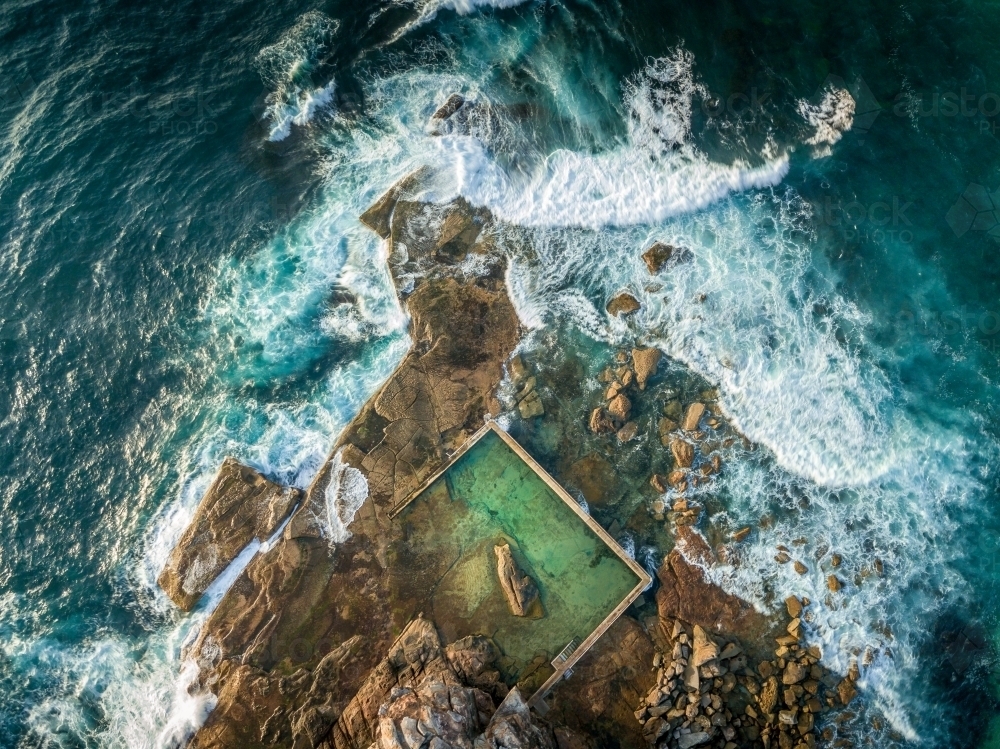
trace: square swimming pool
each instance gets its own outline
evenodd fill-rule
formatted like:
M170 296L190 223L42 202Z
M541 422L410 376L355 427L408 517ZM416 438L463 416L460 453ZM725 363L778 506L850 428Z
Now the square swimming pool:
M473 633L491 636L502 651L510 679L534 690L557 680L624 611L650 582L650 577L503 429L491 422L466 442L461 451L437 474L392 513L404 526L410 564L426 564L440 573L429 578L425 611L435 622L448 642ZM519 567L537 586L543 612L537 619L512 614L499 582L494 546L507 542Z

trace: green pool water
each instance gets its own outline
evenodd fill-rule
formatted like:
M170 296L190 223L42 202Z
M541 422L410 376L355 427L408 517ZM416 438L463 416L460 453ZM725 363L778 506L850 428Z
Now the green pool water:
M491 635L506 656L507 672L517 679L532 673L539 679L553 671L547 664L574 638L581 642L642 582L640 577L531 467L494 432L488 432L400 514L399 521L405 523L412 559L441 572L430 592L429 605L436 623L449 640L476 633ZM518 566L536 582L545 614L539 618L516 617L510 612L497 576L494 546L503 541L509 543Z

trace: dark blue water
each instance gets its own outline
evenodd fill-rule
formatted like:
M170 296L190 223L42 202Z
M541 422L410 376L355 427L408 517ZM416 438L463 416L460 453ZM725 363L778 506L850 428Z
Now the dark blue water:
M810 632L832 665L845 669L852 650L874 653L862 679L866 698L906 740L932 746L981 746L990 740L998 565L995 468L1000 344L1000 191L998 10L988 5L923 1L909 5L809 3L526 3L510 8L377 4L7 4L0 11L0 344L3 481L0 490L0 746L170 746L202 720L211 698L187 693L180 648L206 614L179 615L152 582L223 455L234 454L286 483L307 484L332 440L404 353L406 324L384 275L377 243L354 219L392 180L424 162L443 174L429 200L463 194L529 235L542 262L515 265L510 288L526 325L554 329L570 321L598 341L619 341L637 332L719 384L727 411L747 434L767 447L768 460L729 467L723 499L733 523L776 517L739 567L713 573L762 603L768 589L823 598L824 572L792 580L770 562L774 545L804 534L845 556L844 577L861 579ZM603 315L601 300L622 285L641 290L646 278L637 253L655 237L685 243L697 259L646 303L632 333ZM470 132L431 138L426 118L454 90L493 108ZM884 578L868 576L875 557L884 562Z

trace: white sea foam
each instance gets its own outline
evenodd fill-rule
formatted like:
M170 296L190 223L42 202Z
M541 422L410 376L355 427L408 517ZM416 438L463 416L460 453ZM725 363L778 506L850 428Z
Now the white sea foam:
M824 90L819 104L812 104L805 100L800 100L797 105L798 112L814 130L813 134L806 139L806 143L818 147L815 151L816 155L828 155L830 151L829 147L839 141L845 132L851 129L854 119L856 104L850 92L843 88L830 84Z
M642 73L625 85L628 136L622 145L596 154L562 149L548 155L527 180L512 178L490 157L486 145L474 137L449 135L436 140L441 151L436 163L449 164L457 191L474 204L486 206L500 219L522 226L573 226L594 228L658 223L670 217L702 209L732 193L777 185L788 172L788 158L783 153L756 166L738 162L731 165L714 163L689 144L692 98L702 90L693 77L693 57L681 47L666 57L650 61Z
M340 23L316 11L309 11L301 16L293 26L283 34L277 42L262 49L257 56L256 63L265 84L270 89L265 98L264 116L271 122L268 141L281 141L290 134L292 125L303 126L311 120L316 113L331 106L335 89L334 80L318 87L312 80L312 73L322 57L330 48Z
M356 514L368 496L368 482L359 469L343 463L341 450L334 456L331 466L329 482L325 491L325 534L331 548L346 541L351 535L348 529Z

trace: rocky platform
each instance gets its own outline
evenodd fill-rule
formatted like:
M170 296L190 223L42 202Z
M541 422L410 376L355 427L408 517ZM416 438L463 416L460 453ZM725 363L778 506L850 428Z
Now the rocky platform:
M200 666L200 686L216 693L218 704L190 744L196 748L317 747L324 749L502 747L577 749L618 747L770 745L772 733L767 722L755 735L720 722L712 695L718 678L709 671L697 686L666 670L691 657L677 648L682 633L694 644L699 630L751 654L771 637L785 635L782 623L757 614L743 602L707 582L698 565L699 534L678 522L677 533L689 537L662 562L655 604L635 604L576 665L571 679L559 683L548 697L546 716L530 715L516 687L503 681L496 646L484 636L442 645L436 624L423 618L429 592L441 574L408 555L406 529L391 521L388 513L430 477L488 416L502 412L497 390L507 373L516 386L515 407L526 422L546 414L535 381L519 356L510 357L523 334L503 282L507 259L494 243L492 217L460 200L444 206L423 204L407 197L421 179L419 173L399 183L361 217L387 243L390 274L410 319L411 350L387 382L340 435L326 462L270 550L255 557L214 610L189 654ZM242 490L209 493L161 579L180 606L194 603L175 594L186 565L172 561L197 559L205 539L226 537L226 559L241 542L280 524L281 502L255 503L228 526L214 520L236 516L215 510L214 495L237 497ZM640 390L656 371L659 355L642 349L633 357ZM230 473L250 470L227 463L215 485ZM614 472L604 471L594 480L613 481ZM275 486L266 496L286 496ZM663 717L683 707L683 716ZM184 595L196 597L200 583ZM578 428L587 430L585 413Z

